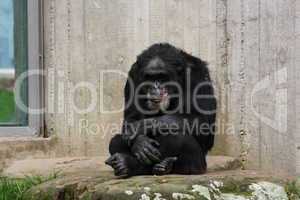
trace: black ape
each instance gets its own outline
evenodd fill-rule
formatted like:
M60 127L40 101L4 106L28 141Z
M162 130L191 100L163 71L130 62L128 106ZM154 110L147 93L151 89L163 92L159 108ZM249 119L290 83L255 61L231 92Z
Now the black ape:
M205 173L207 167L206 162L206 156L208 151L212 148L214 141L214 135L216 112L216 101L207 66L205 62L174 47L169 44L154 44L139 55L136 62L131 68L125 88L125 102L126 106L124 114L123 130L121 135L116 135L111 141L109 148L111 156L105 163L113 167L116 176L125 177L150 174L163 175L171 173L182 174L200 174Z

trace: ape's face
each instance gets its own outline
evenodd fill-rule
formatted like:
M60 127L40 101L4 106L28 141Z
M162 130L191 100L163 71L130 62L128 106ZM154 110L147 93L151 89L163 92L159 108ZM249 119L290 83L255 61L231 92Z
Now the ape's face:
M144 95L146 95L146 101L145 103L148 110L159 112L160 111L165 111L169 108L171 99L170 96L171 94L175 93L174 87L171 84L177 81L177 77L176 73L173 69L165 63L159 58L157 57L149 61L149 62L145 67L140 78L143 80L144 85L141 90Z
M153 81L152 86L147 87L147 89L146 96L147 94L146 104L147 108L152 111L163 111L167 110L170 104L170 100L168 90L158 78L157 81Z

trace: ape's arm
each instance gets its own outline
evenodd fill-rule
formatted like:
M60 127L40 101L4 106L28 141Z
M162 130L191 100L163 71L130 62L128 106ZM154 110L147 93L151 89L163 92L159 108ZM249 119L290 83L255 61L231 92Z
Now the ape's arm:
M154 136L160 134L178 134L191 135L195 136L200 143L206 143L203 141L207 141L206 137L210 137L211 130L209 124L205 125L206 120L203 115L183 114L174 114L172 115L165 115L158 117L149 118L132 122L133 123L127 123L123 128L123 137L129 145L132 144L135 139L138 135L149 135ZM205 149L209 149L209 146L205 146Z
M210 150L214 146L214 141L215 123L216 117L217 103L216 99L214 95L214 89L212 83L207 65L207 63L198 58L184 52L182 52L189 66L191 89L190 93L192 94L192 98L196 97L195 101L191 100L191 102L186 102L191 104L191 112L189 113L199 116L202 124L211 128L207 129L202 129L203 134L199 134L195 135L198 142L204 147L206 151Z
M127 80L125 86L124 90L125 104L124 117L123 115L124 121L123 119L122 136L123 140L129 145L127 146L132 146L132 140L136 138L135 137L137 133L137 121L138 121L144 118L142 114L138 112L137 108L135 104L135 88L137 84L138 68L138 64L134 63L131 67L130 71L129 71Z

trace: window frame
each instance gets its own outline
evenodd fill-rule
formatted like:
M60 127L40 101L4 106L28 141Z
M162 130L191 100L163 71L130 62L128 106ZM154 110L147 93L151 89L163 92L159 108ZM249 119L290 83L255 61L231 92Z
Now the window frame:
M27 18L28 43L27 47L28 49L27 53L28 57L28 70L43 70L43 49L42 36L43 18L42 11L43 5L41 0L27 0ZM0 137L16 137L20 136L24 137L37 136L43 135L44 125L43 114L32 114L28 113L28 126L0 126ZM43 87L44 89L43 78L40 76L33 76L28 78L28 106L33 109L42 109L44 106Z

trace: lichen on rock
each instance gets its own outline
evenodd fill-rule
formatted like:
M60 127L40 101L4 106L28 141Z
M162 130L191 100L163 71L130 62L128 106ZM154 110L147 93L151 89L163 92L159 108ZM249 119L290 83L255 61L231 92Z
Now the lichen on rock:
M173 193L172 195L173 199L178 200L182 200L186 199L187 200L191 200L195 199L195 197L189 194L181 193Z
M208 200L211 200L210 195L209 189L208 188L201 185L193 185L192 188L193 188L192 191L193 193L197 193L199 195L197 196L202 196Z
M284 187L286 183L273 177L247 171L232 171L219 173L194 176L173 175L165 176L143 176L133 177L129 179L121 179L115 178L111 172L107 172L100 174L77 174L65 176L32 188L27 195L31 200L40 199L59 200L68 198L82 200L173 200L262 200L298 200L295 198L289 199L291 193L295 193L294 186L288 192Z
M259 183L254 183L249 186L250 189L253 190L252 195L253 195L253 199L258 200L288 200L288 197L284 187L281 186L273 183L267 182L257 182Z

